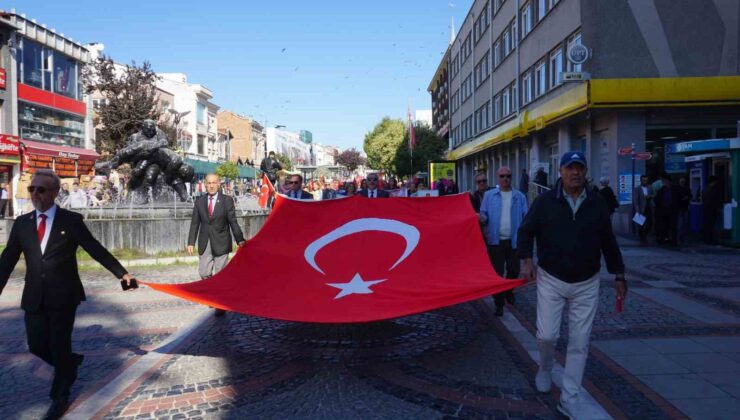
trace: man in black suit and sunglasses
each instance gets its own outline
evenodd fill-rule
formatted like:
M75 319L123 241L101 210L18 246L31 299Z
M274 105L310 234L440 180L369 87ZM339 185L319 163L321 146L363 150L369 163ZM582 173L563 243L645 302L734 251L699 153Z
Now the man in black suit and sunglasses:
M17 218L13 226L5 249L0 257L0 294L22 253L26 262L25 284L22 296L21 307L24 311L28 345L30 352L54 367L54 378L50 393L52 403L44 418L52 419L61 418L67 409L71 386L77 378L78 366L83 362L83 356L72 352L72 335L77 306L86 298L78 272L76 253L79 246L118 278L122 279L121 285L126 290L136 288L136 281L106 249L94 238L84 223L82 215L58 207L55 203L60 187L60 178L52 170L37 170L28 188L35 210Z

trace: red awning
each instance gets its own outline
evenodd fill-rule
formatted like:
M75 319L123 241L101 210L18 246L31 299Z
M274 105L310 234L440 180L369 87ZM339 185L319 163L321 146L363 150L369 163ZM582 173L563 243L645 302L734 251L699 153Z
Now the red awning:
M21 142L25 147L25 153L40 155L74 159L89 160L97 160L100 156L95 150L79 148L64 146L54 145L22 139Z

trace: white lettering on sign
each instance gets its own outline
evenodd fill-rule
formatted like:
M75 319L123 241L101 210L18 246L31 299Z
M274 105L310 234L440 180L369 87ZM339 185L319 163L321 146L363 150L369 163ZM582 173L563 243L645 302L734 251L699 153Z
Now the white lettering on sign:
M59 157L73 159L79 159L79 155L74 153L60 151L59 153Z
M9 151L11 152L18 153L20 148L16 145L7 143L0 143L0 152L5 152Z

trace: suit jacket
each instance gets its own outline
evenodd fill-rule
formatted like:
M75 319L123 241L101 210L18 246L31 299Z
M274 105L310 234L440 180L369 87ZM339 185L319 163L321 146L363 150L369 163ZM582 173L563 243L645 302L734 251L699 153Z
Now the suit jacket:
M378 189L376 190L377 194L377 198L389 198L390 196L388 192L384 190ZM364 197L368 197L368 190L360 190L358 194Z
M37 234L36 212L27 213L17 218L11 230L7 245L0 258L0 292L3 289L22 252L26 262L25 286L22 294L21 307L27 311L36 311L41 305L50 306L64 306L77 305L82 301L86 300L84 290L79 276L76 257L78 246L82 247L86 252L118 278L122 277L128 272L121 265L93 236L84 223L82 215L58 207L51 228L45 252L42 254Z
M313 198L314 198L312 194L303 190L300 191L300 196L299 198L303 200L313 200ZM292 189L285 194L285 195L292 198Z
M208 194L204 194L196 199L193 211L188 238L188 245L195 245L196 236L198 240L198 252L201 256L205 251L209 241L212 255L217 256L225 255L232 251L233 244L232 239L232 234L237 243L244 241L243 233L236 219L235 205L232 197L219 193L214 204L213 216L208 215Z
M337 198L337 191L331 188L327 188L322 191L322 200L326 200L333 199Z
M648 196L646 196L641 186L636 187L633 192L633 207L634 211L643 215L646 215L646 211L653 205L648 201L653 198L654 194L652 186L648 185L647 188L648 192Z

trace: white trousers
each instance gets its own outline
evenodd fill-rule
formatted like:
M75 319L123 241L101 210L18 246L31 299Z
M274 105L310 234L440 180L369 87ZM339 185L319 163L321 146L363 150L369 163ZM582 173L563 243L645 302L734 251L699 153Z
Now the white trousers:
M538 267L537 278L537 340L540 353L540 367L547 371L551 371L553 366L555 345L560 333L562 315L566 300L569 304L568 316L569 336L561 392L561 401L565 402L572 398L577 396L581 388L582 379L588 354L589 340L595 315L597 311L600 279L598 274L585 281L577 283L565 283Z

